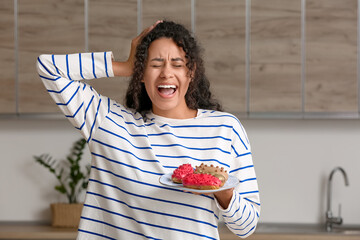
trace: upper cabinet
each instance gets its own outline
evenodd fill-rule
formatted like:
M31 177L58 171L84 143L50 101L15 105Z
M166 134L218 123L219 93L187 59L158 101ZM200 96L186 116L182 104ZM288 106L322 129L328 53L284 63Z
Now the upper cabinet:
M137 34L137 0L124 0L120 1L116 0L104 0L100 1L96 0L88 0L88 47L90 52L112 51L116 61L126 61L130 52L131 41ZM100 93L113 99L120 103L123 103L129 80L129 78L121 77L116 77L110 78L95 79L87 82L92 86Z
M194 33L203 50L203 58L207 76L211 84L211 90L215 97L223 104L224 110L236 114L243 113L250 117L257 116L293 117L326 116L330 113L334 113L341 117L348 113L352 116L359 117L359 96L360 82L358 64L359 53L358 24L359 19L358 0L181 0L42 0L0 0L0 68L0 114L53 113L60 112L45 89L35 69L37 58L40 54L63 54L90 51L113 51L115 60L126 61L130 51L131 40L145 28L151 25L157 20L166 19L181 23ZM123 104L130 78L115 78L87 81L101 93Z
M0 38L0 113L5 114L12 114L16 113L16 87L15 50L14 27L14 4L12 0L2 0L0 3L0 27L1 31Z
M245 68L246 64L245 31L245 13L245 0L228 0L224 1L212 0L197 0L196 3L195 33L204 49L204 57L206 74L211 83L211 89L216 98L219 99L225 111L236 113L246 112L246 73Z
M302 110L301 59L301 1L297 0L253 0L251 3L251 53L250 84L250 97L249 112L299 112Z
M358 11L357 0L306 0L306 77L305 112L358 112L358 84L357 67L358 57L357 53L358 49L357 37L358 33L357 27Z
M182 24L189 29L191 29L191 0L181 0L183 1L175 0L143 0L141 4L142 14L142 27L145 28L153 24L158 20L171 20Z
M19 113L36 113L59 112L58 108L49 95L43 85L37 73L35 66L38 56L43 53L54 54L59 54L72 53L84 51L84 0L65 0L61 1L55 0L18 0L18 49L19 63L18 72L19 76L18 91L18 97Z

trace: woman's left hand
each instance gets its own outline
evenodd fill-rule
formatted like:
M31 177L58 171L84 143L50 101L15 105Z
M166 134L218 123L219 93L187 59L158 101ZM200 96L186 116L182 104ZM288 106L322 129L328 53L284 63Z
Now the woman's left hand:
M185 192L190 192L197 195L209 195L213 194L222 208L225 209L227 209L232 198L233 194L233 192L234 188L229 188L231 189L228 189L220 191L214 193L208 192L210 193L203 192L201 193L197 192L187 191Z
M222 191L216 192L215 191L214 195L220 205L223 209L227 209L229 205L233 195L233 192L234 188L230 188L232 189L227 189Z

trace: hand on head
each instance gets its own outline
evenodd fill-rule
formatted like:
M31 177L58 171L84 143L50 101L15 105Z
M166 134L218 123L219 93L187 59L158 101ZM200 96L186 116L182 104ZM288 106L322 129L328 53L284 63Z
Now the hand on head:
M158 23L162 22L163 21L159 20L152 25L143 30L138 36L133 39L132 39L130 52L127 61L121 62L113 61L112 65L113 67L114 75L117 76L131 76L133 73L135 58L136 49L138 45L141 41L143 37L151 31Z
M132 67L135 61L135 57L136 49L138 45L141 41L143 37L147 35L156 25L164 21L160 20L158 20L152 25L144 29L138 36L133 39L132 40L131 44L131 48L129 56L128 61L131 65Z

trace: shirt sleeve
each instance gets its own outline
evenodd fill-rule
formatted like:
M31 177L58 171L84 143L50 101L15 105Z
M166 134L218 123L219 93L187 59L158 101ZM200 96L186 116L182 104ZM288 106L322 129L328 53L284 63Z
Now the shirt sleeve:
M37 60L37 69L40 77L50 95L68 119L81 133L89 143L95 131L100 124L104 115L110 111L110 100L106 97L99 95L91 86L80 80L85 80L106 77L113 77L112 62L112 52L101 52L97 53L85 53L61 55L40 55Z
M252 156L250 144L245 130L238 120L234 123L233 131L232 146L231 154L233 159L230 167L229 174L237 177L241 181L233 191L233 196L227 209L223 209L215 199L217 205L227 227L234 233L241 238L245 238L249 236L255 231L260 215L260 202L258 186Z

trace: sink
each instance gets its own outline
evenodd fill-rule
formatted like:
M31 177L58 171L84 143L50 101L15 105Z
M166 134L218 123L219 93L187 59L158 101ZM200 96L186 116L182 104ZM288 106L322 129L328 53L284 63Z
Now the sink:
M327 232L325 225L315 224L297 224L265 223L259 223L255 232L260 233L264 233L287 234L312 234L333 235L331 234L338 235L360 235L360 226L350 225L343 225L339 227L335 225L331 232Z
M261 233L266 233L287 234L314 234L322 232L323 233L325 232L325 228L323 226L312 224L289 224L283 223L285 224L279 223L261 223L263 224L258 224L256 231L256 232Z
M349 227L343 226L345 227L337 228L333 228L333 229L330 233L329 231L330 235L332 233L338 234L351 235L360 235L360 227Z

